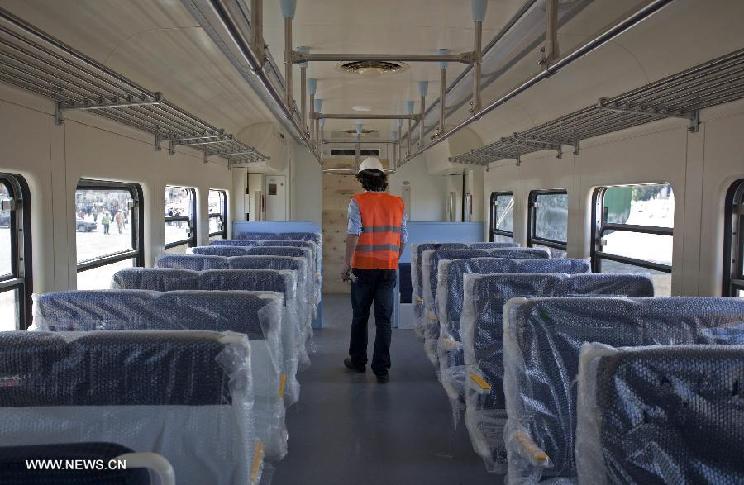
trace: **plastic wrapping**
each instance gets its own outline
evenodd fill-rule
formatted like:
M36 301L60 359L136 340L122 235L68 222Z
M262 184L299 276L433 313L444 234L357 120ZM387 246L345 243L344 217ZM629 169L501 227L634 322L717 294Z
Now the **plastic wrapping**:
M468 246L463 243L439 243L432 242L411 245L411 265L412 295L414 314L414 327L417 334L420 338L424 339L425 312L423 296L422 275L422 264L423 252L427 250L441 249L464 249Z
M225 257L243 256L248 254L248 249L254 246L244 245L211 245L209 246L199 246L190 248L188 254L220 256Z
M464 381L466 405L466 424L474 447L482 457L491 471L505 472L506 452L503 436L503 429L506 421L505 402L503 391L503 313L505 301L513 297L605 295L640 297L653 296L653 284L646 275L620 274L581 274L541 273L527 274L531 269L535 271L573 267L580 270L587 268L588 262L581 260L534 260L515 263L523 273L482 275L478 274L464 274L465 294L460 322L465 367L462 373L469 377Z
M487 249L485 250L494 249L516 248L520 246L513 242L478 242L469 244L469 249Z
M666 346L614 348L598 344L586 344L581 348L577 408L576 459L580 483L605 484L692 483L727 484L744 483L744 464L741 453L744 448L744 408L742 404L741 378L744 374L744 347L739 345L727 346Z
M188 269L188 270L201 271L213 269L229 269L228 261L222 256L184 254L164 254L157 259L156 267L161 268Z
M435 367L438 374L439 371L438 354L437 349L440 327L437 315L437 308L435 298L439 260L452 259L468 259L489 256L489 252L485 250L459 249L437 249L435 250L424 250L422 256L422 281L425 318L423 327L424 345L427 356Z
M475 259L443 260L439 262L437 290L437 317L440 323L440 332L437 348L440 367L440 380L452 403L456 420L464 402L464 386L466 374L460 329L460 320L464 299L463 276L469 273L489 274L494 273L587 273L591 271L589 260L577 259L553 260L535 259L473 258Z
M729 344L744 343L744 300L731 298L639 298L578 297L574 298L538 298L529 300L522 298L509 300L504 310L504 389L508 418L505 433L508 458L508 479L510 484L535 483L543 477L576 478L576 469L574 455L576 418L576 391L575 382L578 372L580 347L586 342L596 342L614 346Z
M201 331L103 332L36 332L13 331L0 333L0 441L5 446L97 442L113 442L139 452L154 452L163 456L172 464L179 484L200 485L207 483L242 484L259 482L262 464L261 445L254 429L256 420L251 362L252 349L245 335Z
M299 383L296 377L300 360L309 363L304 343L300 340L304 333L304 315L299 314L301 303L297 298L295 271L262 269L252 270L211 270L200 272L188 270L168 269L128 268L113 274L113 289L134 289L158 291L194 290L223 291L275 291L284 295L286 325L282 325L282 336L284 363L283 371L287 377L285 404L294 404L299 398Z
M197 330L230 331L246 334L251 341L251 361L257 413L263 417L257 430L271 458L282 458L286 453L287 432L284 424L283 375L283 347L281 339L281 327L283 312L283 297L279 293L236 291L187 291L159 292L143 290L91 290L50 293L34 296L34 325L36 329L58 331L121 330Z

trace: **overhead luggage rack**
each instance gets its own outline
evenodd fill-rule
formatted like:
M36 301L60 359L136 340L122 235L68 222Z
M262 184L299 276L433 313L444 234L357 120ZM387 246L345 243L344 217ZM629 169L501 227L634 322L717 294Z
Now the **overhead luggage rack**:
M123 124L153 134L155 149L160 149L162 143L166 143L170 154L174 154L176 145L190 146L203 152L205 163L208 156L218 156L227 160L229 165L261 161L269 159L253 147L237 140L233 136L169 102L159 93L150 91L4 10L0 8L0 81L7 83L55 100L55 122L62 125L66 111L89 111Z
M602 98L595 104L522 132L518 132L475 150L451 158L451 162L484 165L503 159L516 159L519 165L522 155L544 150L555 150L561 156L563 146L574 146L574 154L578 154L580 141L671 117L687 119L689 123L689 129L694 132L698 130L700 110L744 98L744 48L715 59L612 98Z

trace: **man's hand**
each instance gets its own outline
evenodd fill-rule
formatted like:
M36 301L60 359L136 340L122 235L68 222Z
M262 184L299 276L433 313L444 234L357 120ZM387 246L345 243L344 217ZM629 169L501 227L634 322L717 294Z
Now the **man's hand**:
M344 282L350 282L352 281L352 277L351 268L349 265L346 265L341 273L341 280Z

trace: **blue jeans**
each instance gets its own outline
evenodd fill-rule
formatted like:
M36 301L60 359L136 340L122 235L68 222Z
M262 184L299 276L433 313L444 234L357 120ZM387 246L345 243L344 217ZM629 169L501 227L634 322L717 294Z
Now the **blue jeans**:
M371 367L375 374L386 374L391 365L389 351L391 340L391 323L393 312L397 274L396 270L372 269L368 270L354 269L353 273L356 279L351 288L351 299L353 314L349 352L350 357L353 364L360 367L367 364L367 353L368 333L367 328L371 305L374 303L374 311L376 330L373 357Z

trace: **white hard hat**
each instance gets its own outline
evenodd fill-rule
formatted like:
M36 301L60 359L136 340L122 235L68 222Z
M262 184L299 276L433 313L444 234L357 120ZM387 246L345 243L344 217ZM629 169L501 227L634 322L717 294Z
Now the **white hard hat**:
M359 172L366 170L377 170L384 171L384 168L379 158L373 157L369 157L364 159L361 163L359 167Z

